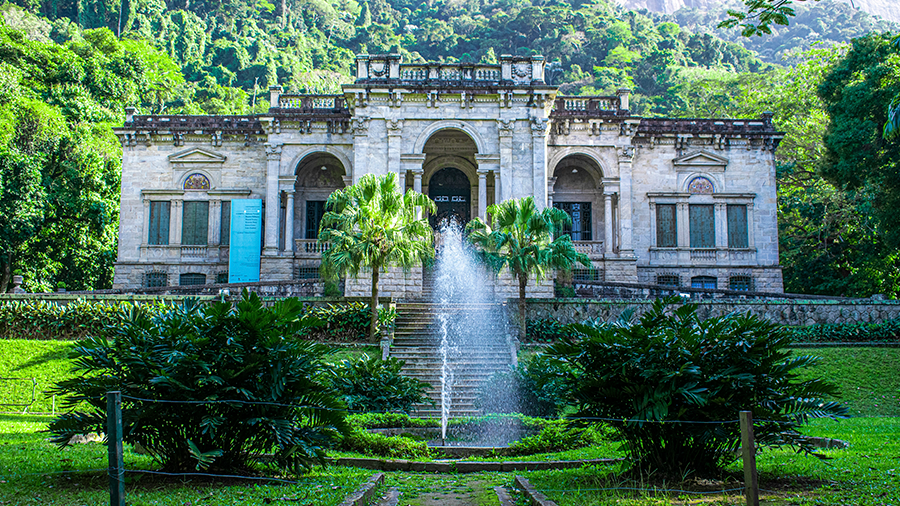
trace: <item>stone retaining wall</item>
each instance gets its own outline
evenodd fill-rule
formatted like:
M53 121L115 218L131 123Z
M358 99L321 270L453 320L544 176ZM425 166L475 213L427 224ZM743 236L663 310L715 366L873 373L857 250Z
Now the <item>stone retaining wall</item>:
M831 323L878 323L893 319L900 318L900 301L892 300L850 299L842 300L703 300L690 302L697 305L700 316L705 318L724 315L734 312L744 313L749 312L780 324L796 326ZM617 318L628 308L634 308L636 317L649 309L653 300L612 300L608 301L561 299L546 300L527 300L526 314L529 319L548 318L555 319L564 324L581 322L590 318L609 320ZM516 301L511 299L509 303L513 309Z

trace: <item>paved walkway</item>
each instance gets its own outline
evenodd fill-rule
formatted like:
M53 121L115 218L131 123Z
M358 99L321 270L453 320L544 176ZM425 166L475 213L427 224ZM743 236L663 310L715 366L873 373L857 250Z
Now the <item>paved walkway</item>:
M402 473L388 475L387 483L388 487L380 499L379 506L513 506L513 503L499 485L505 478L487 475L424 474Z

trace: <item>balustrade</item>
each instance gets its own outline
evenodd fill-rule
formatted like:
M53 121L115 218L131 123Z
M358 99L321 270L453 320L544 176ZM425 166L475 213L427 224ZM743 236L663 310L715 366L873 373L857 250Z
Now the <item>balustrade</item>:
M321 254L328 250L330 247L330 243L326 242L321 242L316 239L294 239L295 247L295 251L298 256L315 257L321 257Z
M603 256L604 252L604 241L573 241L574 247L577 252L585 254L591 257L598 258Z
M208 249L206 246L181 246L181 254L182 258L187 259L197 259L206 258Z

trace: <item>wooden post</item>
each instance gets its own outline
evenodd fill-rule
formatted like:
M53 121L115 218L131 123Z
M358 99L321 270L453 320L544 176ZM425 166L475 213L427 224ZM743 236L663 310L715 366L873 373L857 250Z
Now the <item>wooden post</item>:
M107 421L108 469L110 492L110 506L125 506L123 446L122 431L121 392L113 391L107 393Z
M751 411L742 411L739 413L741 432L741 442L744 473L745 490L746 502L747 506L759 506L759 496L758 481L756 465L756 452L753 428L753 419Z

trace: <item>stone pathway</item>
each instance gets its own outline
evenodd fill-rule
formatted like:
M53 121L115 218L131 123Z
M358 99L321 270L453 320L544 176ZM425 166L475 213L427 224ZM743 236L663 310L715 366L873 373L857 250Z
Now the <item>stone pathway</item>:
M495 490L503 479L498 477L481 475L429 474L397 473L392 476L388 474L387 487L377 506L513 506L506 492Z

